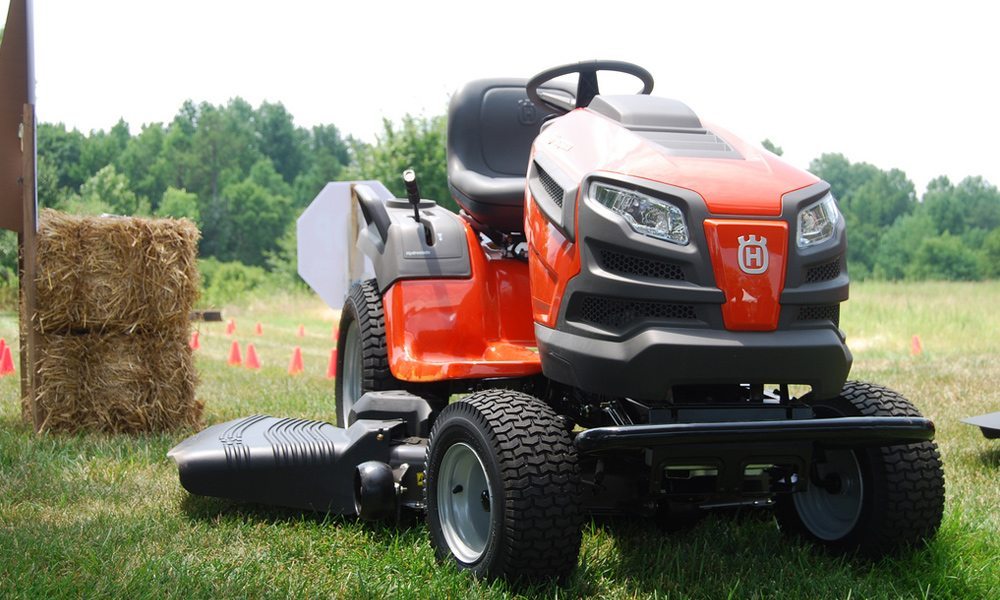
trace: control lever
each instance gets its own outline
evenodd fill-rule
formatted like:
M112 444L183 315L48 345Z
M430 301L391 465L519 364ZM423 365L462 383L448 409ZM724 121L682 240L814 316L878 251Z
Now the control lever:
M413 207L415 221L420 222L420 218L418 209L421 198L415 172L413 169L407 169L401 174L407 191L408 200Z
M426 241L428 245L433 245L433 234L429 225L420 219L419 208L421 197L415 171L411 168L405 170L402 174L402 178L405 184L408 200L413 207L414 213L414 220L423 226Z

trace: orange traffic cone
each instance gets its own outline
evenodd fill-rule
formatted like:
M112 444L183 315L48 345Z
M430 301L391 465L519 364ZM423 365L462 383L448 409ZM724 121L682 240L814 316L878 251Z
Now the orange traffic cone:
M197 350L201 348L199 332L197 331L193 331L191 337L189 344L192 350Z
M335 379L337 371L337 349L335 348L331 350L330 357L326 374L326 379Z
M913 335L911 342L911 354L914 356L918 356L922 354L922 346L921 341L918 335Z
M301 348L297 346L294 349L288 369L288 375L296 375L300 373L304 370Z
M0 377L13 374L15 373L15 369L12 357L10 346L5 346L0 356Z
M301 338L305 336L305 334L304 325L300 324L298 328L297 336Z
M225 331L226 335L231 335L235 334L236 330L236 324L234 319L230 319L227 323Z
M246 361L245 366L250 369L256 370L260 369L261 365L257 354L254 345L250 342L247 347L246 354Z
M242 363L242 359L241 355L240 348L238 341L234 340L232 343L228 360L228 364L231 366L240 366Z
M255 334L259 336L263 334L262 324L259 322L257 322L255 328Z
M7 344L4 338L0 338L0 357L2 357L5 348L7 348Z

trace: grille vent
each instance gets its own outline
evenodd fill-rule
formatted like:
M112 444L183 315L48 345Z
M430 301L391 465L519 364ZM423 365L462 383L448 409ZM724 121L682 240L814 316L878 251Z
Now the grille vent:
M596 253L599 261L605 270L621 274L657 279L676 280L685 280L684 273L678 265L665 261L648 258L601 248Z
M541 183L546 192L555 203L562 209L563 203L564 189L537 163L534 163Z
M825 320L832 321L835 325L839 327L840 310L840 304L833 305L811 305L803 306L799 309L798 320L803 321Z
M832 280L838 277L841 274L840 259L808 268L806 279L806 283L813 283Z
M594 324L599 326L618 329L638 321L650 319L658 319L692 320L697 319L693 305L646 301L629 300L587 295L577 305L576 316L577 320Z

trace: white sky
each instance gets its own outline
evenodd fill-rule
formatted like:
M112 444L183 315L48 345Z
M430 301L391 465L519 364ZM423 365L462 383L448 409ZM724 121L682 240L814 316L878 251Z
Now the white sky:
M148 0L34 0L37 99L39 119L88 130L108 128L123 116L135 133L144 122L169 122L186 98L220 103L239 95L256 105L263 100L282 101L302 126L331 122L346 132L372 141L383 116L396 119L407 112L429 115L444 112L449 94L467 80L497 76L529 76L547 67L592 58L622 59L644 65L657 78L654 93L683 100L704 118L756 142L768 136L784 148L786 159L801 167L823 151L843 151L851 160L904 169L921 192L929 178L945 173L955 180L977 173L1000 185L1000 46L997 32L1000 10L995 2L937 2L926 8L915 2L690 2L605 0L601 2L366 1Z

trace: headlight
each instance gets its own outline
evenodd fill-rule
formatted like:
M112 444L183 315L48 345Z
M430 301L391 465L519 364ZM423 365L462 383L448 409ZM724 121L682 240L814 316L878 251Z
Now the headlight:
M596 182L591 185L590 194L594 200L624 218L635 232L680 245L686 245L689 240L688 229L681 210L668 202L634 191Z
M824 198L800 211L798 217L798 225L797 244L799 248L806 248L826 241L834 236L836 225L842 217L831 194L827 194Z

